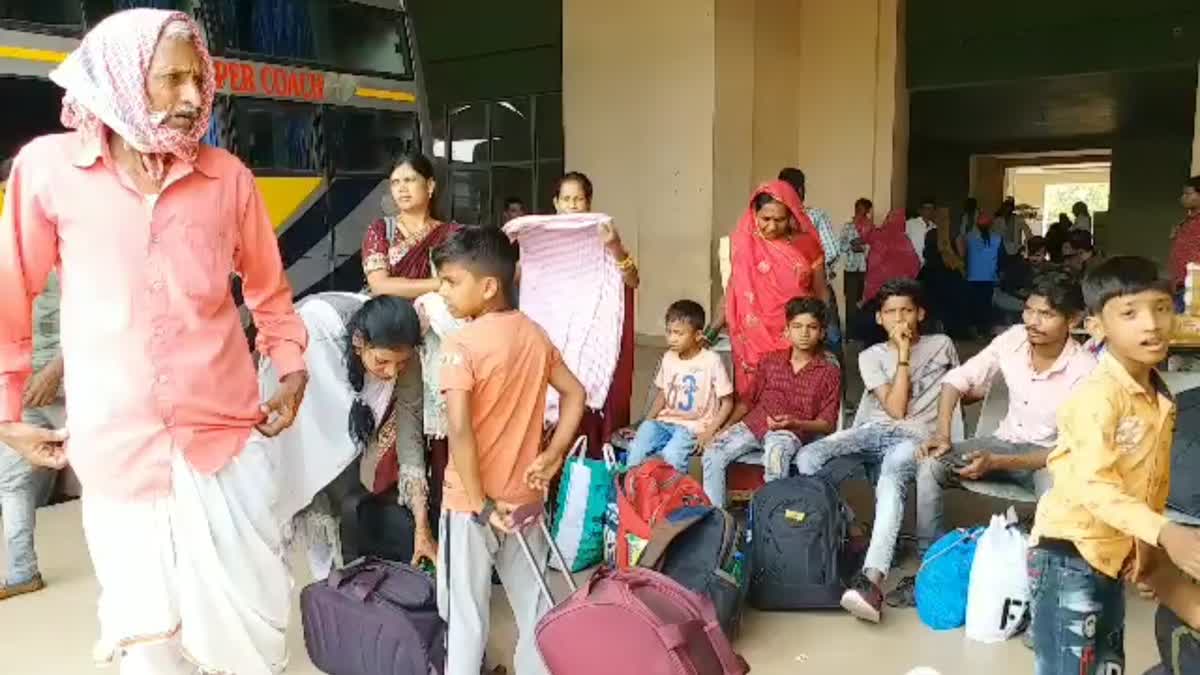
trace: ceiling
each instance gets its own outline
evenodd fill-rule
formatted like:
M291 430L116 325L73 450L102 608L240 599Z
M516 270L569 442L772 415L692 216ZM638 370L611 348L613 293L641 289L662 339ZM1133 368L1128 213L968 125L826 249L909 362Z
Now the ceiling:
M911 93L910 128L912 138L959 144L992 145L1019 142L1040 142L1158 131L1192 133L1196 103L1197 71L1193 66L1131 72L1116 72L1058 77L920 91Z
M1200 58L1200 3L1195 0L1153 0L1147 3L1124 0L1009 0L988 2L955 0L906 0L905 9L907 85L914 90L1085 73L1143 70L1173 65L1194 65Z

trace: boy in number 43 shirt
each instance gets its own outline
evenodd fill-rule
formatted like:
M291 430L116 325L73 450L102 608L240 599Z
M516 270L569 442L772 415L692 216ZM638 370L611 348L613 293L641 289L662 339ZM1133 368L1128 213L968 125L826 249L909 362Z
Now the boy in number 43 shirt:
M705 312L697 302L681 299L670 306L666 314L666 331L669 350L663 357L655 382L658 391L646 420L641 424L629 449L627 465L633 467L643 463L651 454L661 453L664 459L682 473L687 473L690 457L709 443L728 417L733 407L733 385L718 354L701 346L701 336L705 322Z

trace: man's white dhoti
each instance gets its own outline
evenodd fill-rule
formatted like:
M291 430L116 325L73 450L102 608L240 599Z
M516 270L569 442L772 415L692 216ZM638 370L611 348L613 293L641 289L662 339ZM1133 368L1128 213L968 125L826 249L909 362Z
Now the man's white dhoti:
M99 609L101 636L95 655L102 661L124 653L123 675L144 672L167 675L166 666L147 666L138 647L157 651L165 643L179 643L184 658L194 664L179 672L228 673L236 675L268 675L281 672L286 664L285 635L289 617L291 579L281 551L280 527L272 509L277 497L276 475L263 438L255 431L243 452L213 476L196 472L177 451L172 460L172 495L149 501L125 502L89 496L84 485L83 526L101 590Z

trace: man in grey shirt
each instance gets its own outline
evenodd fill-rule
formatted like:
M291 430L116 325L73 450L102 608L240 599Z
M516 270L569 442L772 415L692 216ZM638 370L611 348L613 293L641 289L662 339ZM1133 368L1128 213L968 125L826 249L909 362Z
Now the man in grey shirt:
M0 510L8 555L7 576L0 588L0 600L40 590L44 587L34 547L34 532L37 507L48 501L53 483L54 471L33 466L13 449L0 443ZM49 429L62 429L65 423L65 409L62 391L63 362L59 353L59 287L56 275L50 274L44 291L33 304L33 368L35 373L29 381L24 394L24 422Z
M832 459L857 454L879 470L876 488L876 519L862 572L856 575L840 604L858 618L875 622L880 621L883 601L881 585L890 569L903 517L907 484L915 478L917 451L936 429L942 377L960 363L953 342L944 335L919 336L918 327L925 315L918 281L897 278L884 284L877 296L881 305L875 319L889 336L888 341L866 349L859 355L859 368L867 392L856 416L854 426L803 447L795 461L801 475L815 475Z

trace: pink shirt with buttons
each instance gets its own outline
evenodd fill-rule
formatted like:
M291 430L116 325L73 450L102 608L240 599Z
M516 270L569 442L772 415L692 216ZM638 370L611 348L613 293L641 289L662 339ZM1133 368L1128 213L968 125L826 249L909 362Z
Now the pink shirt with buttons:
M40 137L23 148L14 160L0 220L0 383L0 421L20 420L22 391L31 369L30 302L40 293L52 268L58 268L61 287L61 339L67 395L68 457L87 493L128 500L154 498L170 493L170 457L178 449L198 471L214 474L239 454L260 416L259 387L229 286L232 273L242 276L244 297L258 328L258 350L270 357L281 375L303 370L307 333L295 311L273 228L250 170L225 150L202 146L194 164L174 160L158 196L143 195L115 168L105 145L74 132Z
M948 373L942 381L964 394L985 396L997 372L1002 374L1008 390L1010 407L993 436L1010 443L1031 444L1047 448L1053 447L1057 439L1057 412L1077 384L1090 374L1097 362L1094 356L1072 339L1068 339L1063 351L1049 369L1038 373L1033 367L1031 349L1024 326L1016 325L1005 331L974 357Z

